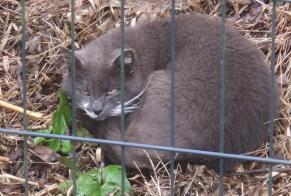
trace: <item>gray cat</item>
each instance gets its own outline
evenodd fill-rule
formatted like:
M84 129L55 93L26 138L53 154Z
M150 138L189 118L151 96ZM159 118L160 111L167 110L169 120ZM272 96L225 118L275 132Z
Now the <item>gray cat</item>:
M176 78L176 132L175 139L176 147L204 150L219 151L219 114L220 92L220 36L221 19L199 14L176 16L176 63L177 67ZM125 141L170 146L171 81L170 44L170 18L151 21L143 22L133 27L126 28L125 69L125 98L126 128ZM265 57L251 41L247 40L227 22L226 27L225 72L225 140L224 146L225 152L239 154L255 150L262 144L268 134L268 127L271 85L271 73L265 62ZM120 30L115 29L92 41L82 49L76 51L76 73L78 118L83 125L98 138L120 140L120 117L121 112L120 99ZM132 148L126 148L125 159L127 168L134 167L133 161L141 168L149 168L150 164L146 155L142 149ZM217 171L219 159L186 154L179 154L175 159L183 165L188 163L203 164ZM121 150L120 146L106 145L104 149L106 158L111 162L119 163L121 159ZM70 71L65 75L62 88L66 95L71 96L71 76ZM171 160L171 153L165 152L158 152L161 159L165 162ZM225 170L229 172L237 161L231 160L225 160ZM146 150L155 163L159 160L153 150Z

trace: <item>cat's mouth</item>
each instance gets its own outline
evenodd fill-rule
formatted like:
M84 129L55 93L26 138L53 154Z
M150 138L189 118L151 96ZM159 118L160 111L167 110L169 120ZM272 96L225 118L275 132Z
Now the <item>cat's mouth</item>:
M111 109L104 110L99 114L97 115L94 111L90 109L90 105L89 102L82 102L78 104L78 107L82 110L83 110L86 115L95 120L100 121L105 120L106 118L119 116L122 115L122 106L120 102L114 107ZM142 101L142 96L148 87L150 80L140 93L131 99L125 102L124 103L124 110L123 110L125 115L133 112L137 109L138 109Z

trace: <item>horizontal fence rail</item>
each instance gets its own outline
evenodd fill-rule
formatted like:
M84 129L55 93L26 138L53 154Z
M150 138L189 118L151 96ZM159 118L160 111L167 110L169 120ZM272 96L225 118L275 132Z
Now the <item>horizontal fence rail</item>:
M271 158L263 158L259 157L242 155L226 153L208 151L196 150L184 148L173 147L147 144L143 144L130 142L118 141L114 140L102 139L90 138L73 136L65 135L50 134L20 130L10 129L6 129L0 128L0 132L5 133L14 134L37 137L51 138L67 140L82 142L87 142L92 143L112 145L118 145L128 147L145 148L143 149L157 150L174 152L181 153L186 153L198 155L211 156L219 158L225 158L241 160L250 161L255 161L267 163L291 165L291 161L287 160L283 160Z

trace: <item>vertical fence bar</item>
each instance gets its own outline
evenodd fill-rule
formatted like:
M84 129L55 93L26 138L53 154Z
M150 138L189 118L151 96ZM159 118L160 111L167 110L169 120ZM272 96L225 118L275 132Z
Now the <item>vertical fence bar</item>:
M121 136L121 140L124 141L125 137L124 138L125 132L125 122L124 103L124 85L125 77L124 62L124 58L125 38L125 14L124 12L125 0L121 0L121 30L120 34L121 38L120 40L121 42L121 55L120 60L121 64L120 79L120 87L121 93L120 97L121 101L121 115L120 124ZM123 146L121 146L121 159L122 169L121 182L122 196L125 194L125 158L124 160L125 152L125 147Z
M222 20L221 23L221 40L220 69L220 126L219 130L220 146L220 152L223 153L224 149L224 111L225 107L224 103L225 83L224 85L225 79L225 24L226 12L225 14L226 8L226 4L225 0L222 0L220 9L221 13ZM219 166L219 172L220 180L219 184L220 196L224 196L224 159L220 157Z
M25 5L26 1L25 0L21 0L21 8L22 6L21 13L21 18L22 16L21 25L21 32L22 36L21 49L21 61L22 67L21 71L22 85L22 104L24 112L23 113L23 127L25 131L27 128L27 107L26 103L27 89L26 78L27 70L26 72L27 67L26 62L26 54L25 49L26 39L26 22L25 9ZM24 166L23 164L24 170L24 179L25 179L24 183L25 191L25 195L28 196L28 151L27 136L24 136L24 145L23 143L24 151Z
M270 129L269 136L269 158L272 158L273 156L273 143L274 123L274 117L275 97L275 65L276 61L275 53L275 49L276 29L276 12L277 0L273 0L272 13L272 35L271 58L271 85L271 90L270 107L270 111L269 115L270 121L269 131ZM272 180L273 182L272 173L272 165L270 162L269 167L269 173L268 186L269 196L273 195L272 194Z
M175 0L171 0L171 41L170 45L171 59L171 146L173 147L175 146L175 142L176 122L176 94L175 88L176 78L176 52L175 47L176 21L175 4ZM175 154L173 151L172 156L172 158L170 168L170 184L171 196L175 196L175 177L174 168Z
M71 79L72 79L71 83L72 93L71 97L72 105L72 135L75 136L76 136L76 83L75 79L76 79L75 50L75 41L76 37L75 32L75 11L74 7L75 3L75 0L71 0L71 47L71 73ZM71 172L72 170L73 191L73 195L76 195L77 193L76 177L77 178L76 172L77 168L76 153L75 148L74 148L72 152L72 167ZM75 147L75 142L74 141L74 145Z

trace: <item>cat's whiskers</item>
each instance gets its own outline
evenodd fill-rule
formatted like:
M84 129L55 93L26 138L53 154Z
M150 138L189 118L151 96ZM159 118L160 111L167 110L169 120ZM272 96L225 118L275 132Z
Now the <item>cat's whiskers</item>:
M87 108L82 105L83 104L78 103L77 103L76 107L82 110L85 110Z
M139 102L124 108L124 112L125 114L135 111L135 109L137 109L140 102L139 100ZM121 108L119 108L112 110L113 111L109 114L112 116L119 116L121 113Z
M150 80L149 80L147 84L143 90L137 95L131 99L125 102L124 103L124 112L125 114L130 113L134 111L138 108L140 104L142 99L141 97L144 93L148 87ZM122 113L121 108L121 104L119 104L111 110L110 115L113 116L118 116ZM136 102L137 101L139 102Z

